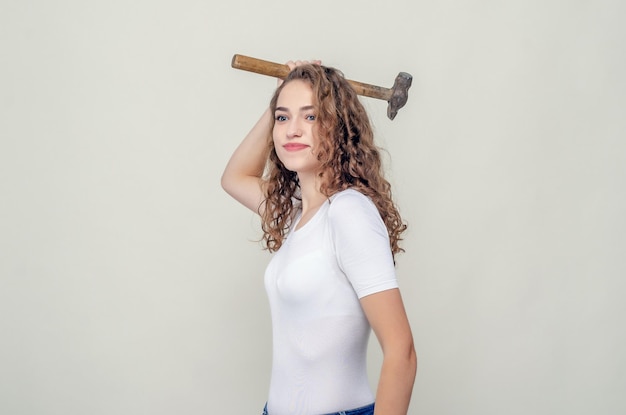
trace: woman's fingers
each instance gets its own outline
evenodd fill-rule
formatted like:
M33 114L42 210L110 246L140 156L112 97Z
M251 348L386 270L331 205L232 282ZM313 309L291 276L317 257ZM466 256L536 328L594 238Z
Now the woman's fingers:
M293 61L289 61L296 66L293 67L295 67L307 64L314 64L319 65L321 64L321 60L298 60L294 62Z
M321 60L300 60L292 61L294 60L290 60L285 63L289 67L290 71L294 69L299 66L305 65L306 64L310 64L321 65ZM283 79L278 79L277 84L277 86L279 86L283 83Z

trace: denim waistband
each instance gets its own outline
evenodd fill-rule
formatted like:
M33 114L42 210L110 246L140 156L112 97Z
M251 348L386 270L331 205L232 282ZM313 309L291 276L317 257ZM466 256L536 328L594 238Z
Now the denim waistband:
M353 409L345 411L335 412L336 413L324 414L327 415L373 415L374 411L375 404L373 403L362 407ZM267 411L267 404L265 404L262 415L269 415Z

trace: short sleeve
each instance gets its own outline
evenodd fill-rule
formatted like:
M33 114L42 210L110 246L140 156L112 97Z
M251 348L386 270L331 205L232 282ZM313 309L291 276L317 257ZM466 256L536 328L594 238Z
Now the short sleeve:
M387 229L374 203L366 196L355 190L350 189L336 194L331 200L328 214L331 232L338 264L349 280L359 298L382 291L398 287Z

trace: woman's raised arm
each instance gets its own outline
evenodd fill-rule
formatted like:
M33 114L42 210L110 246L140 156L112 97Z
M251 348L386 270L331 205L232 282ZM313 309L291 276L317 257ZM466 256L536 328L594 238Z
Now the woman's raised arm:
M235 150L227 164L221 178L221 184L224 190L235 199L256 213L262 214L264 196L261 183L263 173L268 156L269 147L268 142L273 115L268 108L255 125Z

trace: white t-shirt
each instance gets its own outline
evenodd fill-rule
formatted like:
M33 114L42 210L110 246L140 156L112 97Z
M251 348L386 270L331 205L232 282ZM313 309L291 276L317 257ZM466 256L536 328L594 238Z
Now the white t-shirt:
M312 218L298 230L294 230L299 220L298 215L286 240L270 261L265 274L265 283L272 316L273 336L273 359L268 404L269 415L318 415L356 408L373 403L374 396L369 386L366 368L366 354L370 328L359 302L359 298L378 292L398 287L387 229L372 201L358 191L350 189L336 194L323 204Z

